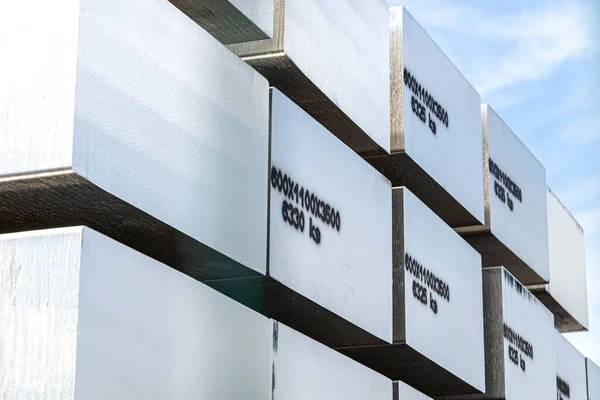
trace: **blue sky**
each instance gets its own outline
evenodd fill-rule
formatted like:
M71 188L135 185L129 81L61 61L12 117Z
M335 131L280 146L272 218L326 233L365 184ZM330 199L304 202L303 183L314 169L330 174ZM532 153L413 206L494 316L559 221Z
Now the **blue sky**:
M548 185L571 211L585 230L590 324L590 332L567 335L568 339L585 355L600 365L600 44L600 0L505 0L501 1L449 0L389 0L390 6L403 5L408 9L481 94L483 102L491 105L546 167Z

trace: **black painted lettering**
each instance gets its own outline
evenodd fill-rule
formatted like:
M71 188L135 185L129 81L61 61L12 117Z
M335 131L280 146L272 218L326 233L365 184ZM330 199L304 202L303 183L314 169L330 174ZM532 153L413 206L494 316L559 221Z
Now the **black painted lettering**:
M314 221L310 217L309 224L309 236L315 243L320 244L322 238L320 229L315 223L318 219L340 233L341 221L340 212L327 202L294 181L291 176L284 173L272 165L270 172L270 182L272 187L284 195L285 198L282 204L282 217L284 221L297 230L304 233L305 223L305 217L304 210L316 217Z
M425 123L427 119L426 109L430 110L439 121L448 128L448 115L446 111L427 89L404 67L403 74L404 83L415 96L411 96L411 110ZM437 127L435 123L433 124L429 124L430 129L435 133Z
M277 174L277 188L280 193L282 190L283 182L282 182L283 180L282 176L281 171L278 171Z

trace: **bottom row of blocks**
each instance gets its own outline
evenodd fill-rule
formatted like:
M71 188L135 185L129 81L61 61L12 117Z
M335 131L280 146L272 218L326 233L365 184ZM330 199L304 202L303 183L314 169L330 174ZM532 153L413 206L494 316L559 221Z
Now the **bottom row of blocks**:
M178 398L233 399L425 399L429 398L401 382L395 382L356 361L242 305L201 283L89 228L74 227L1 235L0 240L0 397L36 399L155 399ZM484 269L484 317L486 365L486 394L451 398L549 399L556 397L574 399L596 399L600 391L600 369L585 359L554 330L552 315L536 298L503 268ZM447 332L431 332L430 340Z

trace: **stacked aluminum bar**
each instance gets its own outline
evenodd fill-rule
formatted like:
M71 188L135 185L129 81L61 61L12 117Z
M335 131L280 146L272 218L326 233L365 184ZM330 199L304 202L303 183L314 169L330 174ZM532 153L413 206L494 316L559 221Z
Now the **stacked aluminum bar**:
M224 399L244 398L255 399L391 399L393 388L390 380L281 324L265 318L204 285L89 228L76 227L0 235L1 319L4 345L0 369L2 396L8 398L47 399L185 399L189 398Z
M393 399L396 400L402 400L406 399L415 400L427 400L431 398L417 391L413 388L400 381L393 382L393 394L394 392Z
M277 89L271 91L271 127L270 166L265 165L265 179L269 184L269 224L268 271L260 278L210 280L208 284L262 313L289 325L333 347L361 346L388 343L392 341L392 330L389 316L392 312L392 196L390 182Z
M481 108L483 128L483 153L485 193L485 225L481 227L465 227L457 229L482 255L483 267L505 266L523 284L545 283L549 278L548 247L548 230L546 196L546 178L545 169L520 140L500 118L490 106L484 104Z
M449 393L465 394L478 393L485 390L483 332L481 264L480 256L449 227L406 188L396 188L393 193L393 270L388 272L393 278L393 314L387 321L393 332L393 344L364 347L346 347L339 350L393 379L400 379L421 391L432 396L438 396ZM433 340L432 332L442 332Z

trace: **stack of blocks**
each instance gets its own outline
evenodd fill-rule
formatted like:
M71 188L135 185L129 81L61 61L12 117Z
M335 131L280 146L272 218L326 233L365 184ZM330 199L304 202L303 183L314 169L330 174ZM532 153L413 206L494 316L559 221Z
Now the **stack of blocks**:
M494 110L481 102L480 95L404 7L390 9L384 0L71 0L59 3L9 0L0 5L0 13L9 16L0 34L23 39L1 41L0 94L0 218L0 398L87 399L479 399L600 399L600 369L571 346L560 333L588 330L583 230L547 186L545 169Z

